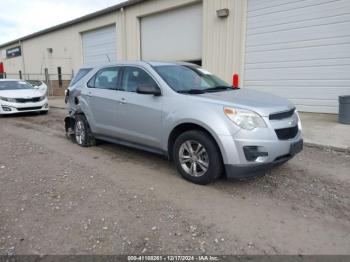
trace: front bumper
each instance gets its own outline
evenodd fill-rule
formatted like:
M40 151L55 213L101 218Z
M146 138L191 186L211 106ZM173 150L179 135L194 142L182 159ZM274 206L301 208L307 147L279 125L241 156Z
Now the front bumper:
M0 100L0 114L3 115L15 114L19 113L34 112L48 111L49 109L48 100L46 97L45 99L39 102L18 103L8 102Z
M227 178L245 179L264 175L269 168L283 163L289 160L302 150L303 143L301 131L302 128L299 120L296 132L291 139L279 138L276 130L287 127L291 119L289 118L285 120L271 121L265 119L268 128L257 128L253 130L242 130L231 136L219 136L221 150Z
M247 179L262 176L264 176L268 170L274 167L282 164L293 158L294 156L302 150L303 146L303 139L299 139L296 143L300 144L296 150L291 148L288 154L282 155L276 158L272 162L249 164L237 165L229 164L225 164L225 170L227 178L239 179Z

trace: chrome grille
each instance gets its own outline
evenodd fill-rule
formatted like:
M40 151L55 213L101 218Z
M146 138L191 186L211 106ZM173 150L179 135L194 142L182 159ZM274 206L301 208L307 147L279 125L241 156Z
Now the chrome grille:
M40 101L40 97L35 97L31 98L16 98L16 102L21 103L37 102L38 102Z

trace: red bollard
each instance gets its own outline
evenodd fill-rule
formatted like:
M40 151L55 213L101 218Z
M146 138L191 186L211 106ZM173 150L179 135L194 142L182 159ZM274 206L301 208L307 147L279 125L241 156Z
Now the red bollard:
M234 89L239 88L239 75L235 73L233 76L232 83L232 85Z
M4 78L4 67L2 62L0 62L0 79L3 78Z

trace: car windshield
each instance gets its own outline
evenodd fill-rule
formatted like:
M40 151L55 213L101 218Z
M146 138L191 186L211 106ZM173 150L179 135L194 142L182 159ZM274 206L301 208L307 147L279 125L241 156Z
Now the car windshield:
M172 89L178 92L182 93L186 93L199 94L207 92L217 92L221 91L234 90L231 85L222 80L218 77L212 74L206 70L195 66L187 65L162 65L154 67L159 75L163 78Z
M29 89L33 89L34 87L28 83L23 81L0 81L0 91L9 90L16 90Z
M85 69L80 69L76 75L75 75L71 81L70 86L74 85L76 83L92 70L92 68L83 68Z

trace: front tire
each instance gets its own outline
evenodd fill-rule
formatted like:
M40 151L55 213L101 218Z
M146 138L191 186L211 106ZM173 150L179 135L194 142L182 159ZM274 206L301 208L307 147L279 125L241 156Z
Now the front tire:
M183 178L196 184L206 185L213 182L218 178L219 178L223 171L223 166L220 151L215 141L205 132L198 130L193 130L182 133L175 141L173 155L177 169Z
M83 115L77 115L75 121L74 130L74 134L75 142L79 145L83 147L87 147L95 145L95 139L93 136L87 120L85 116Z

